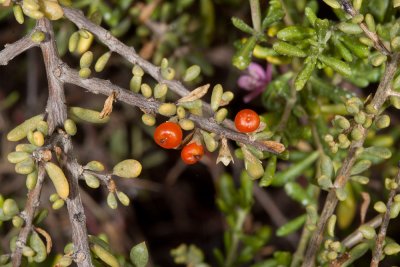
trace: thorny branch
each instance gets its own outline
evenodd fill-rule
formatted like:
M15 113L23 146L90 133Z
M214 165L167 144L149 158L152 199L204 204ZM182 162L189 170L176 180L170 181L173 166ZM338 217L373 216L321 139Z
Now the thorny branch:
M20 266L21 262L22 254L22 248L26 245L28 237L32 229L32 224L34 217L36 209L39 208L41 191L43 184L45 176L45 172L43 167L39 162L38 171L38 177L37 182L35 188L29 191L27 200L24 211L21 212L21 216L24 220L24 225L19 233L16 244L16 248L12 256L12 265L15 267Z
M73 164L77 162L73 155L73 149L71 140L66 137L60 145L62 150L60 163L68 179L70 189L70 193L66 201L69 218L72 228L72 239L74 246L74 259L79 267L88 267L92 266L87 234L85 214L79 192L79 187L78 182L80 173L79 169L75 169ZM46 109L47 119L49 126L49 133L51 134L57 126L62 126L67 116L67 112L65 103L64 86L63 82L58 79L57 75L59 63L59 58L55 41L54 34L50 21L46 19L40 19L38 24L46 34L49 39L42 43L41 46L45 64L48 81L49 91L49 96Z
M323 240L323 233L327 222L333 213L338 202L336 195L336 188L343 188L347 182L352 168L356 160L356 151L358 148L363 146L368 131L363 128L361 140L352 142L348 152L347 156L343 162L342 166L337 175L334 184L334 188L330 189L329 193L325 202L321 215L317 224L317 227L312 236L306 252L302 267L313 266L314 264L316 254ZM375 109L379 110L388 97L391 89L391 82L395 74L400 58L399 54L395 54L389 61L386 66L386 69L382 79L379 85L376 93L371 102Z
M390 191L386 206L386 212L384 213L380 229L376 240L375 245L372 256L372 260L370 266L372 267L376 267L378 266L381 259L383 246L384 244L385 239L388 226L389 225L391 209L393 201L397 191L396 189L395 189L390 190ZM397 186L400 182L400 169L395 179Z
M360 28L362 29L367 36L367 37L373 41L374 47L375 49L385 55L389 56L391 53L390 51L384 44L380 39L376 32L371 31L366 24L366 23L362 22L360 23L359 24ZM341 5L343 10L347 13L353 17L359 14L358 10L355 9L349 0L340 0Z
M147 99L141 95L127 90L111 83L111 82L96 78L91 78L85 79L81 78L76 70L69 68L66 64L62 64L58 67L61 71L60 78L63 82L77 85L86 89L91 93L102 94L108 96L114 92L117 94L116 99L120 101L139 108L149 113L158 113L158 108L162 103L153 99ZM258 149L264 151L268 151L275 154L282 152L285 148L280 143L271 141L254 141L246 135L227 128L223 127L215 122L213 118L209 119L191 114L190 114L188 118L195 122L197 127L207 131L215 133L220 136L239 142L253 146Z

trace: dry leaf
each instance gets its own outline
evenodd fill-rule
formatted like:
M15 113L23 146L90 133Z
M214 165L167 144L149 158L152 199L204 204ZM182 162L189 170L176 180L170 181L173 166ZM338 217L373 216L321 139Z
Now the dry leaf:
M262 141L263 144L273 150L277 152L277 153L281 153L285 150L285 146L282 144L278 142L274 141L266 140L268 141Z
M228 166L231 161L234 162L230 151L227 143L227 139L226 138L222 138L221 143L221 148L220 148L218 157L216 161L217 165L220 161L221 162L226 166Z
M11 3L11 0L4 0L6 1L1 4L0 3L0 7L9 7Z
M161 1L160 0L157 0L153 1L142 8L141 13L139 17L139 20L142 22L146 22L149 18L154 12L154 11L157 7Z
M104 104L103 110L101 112L99 116L100 119L104 119L102 118L109 116L111 114L113 107L113 102L114 102L116 97L116 93L114 91L106 100Z
M360 216L361 224L364 224L365 220L365 219L370 202L370 195L366 192L361 192L361 195L363 199L363 201L360 208Z
M140 57L142 57L144 59L149 60L152 56L154 52L156 44L156 42L152 40L153 41L149 41L144 44L139 53Z
M195 101L195 100L199 99L204 96L207 92L210 86L210 84L206 84L206 85L201 86L195 89L186 96L183 97L177 101L178 103Z
M35 231L42 235L46 240L46 251L48 255L51 251L52 245L52 240L50 235L44 230L38 227L35 227Z

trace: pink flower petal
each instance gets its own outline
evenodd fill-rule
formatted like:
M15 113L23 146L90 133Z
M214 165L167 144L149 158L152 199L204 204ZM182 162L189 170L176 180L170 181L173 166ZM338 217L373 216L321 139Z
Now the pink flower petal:
M267 64L266 71L266 78L265 80L268 84L271 81L272 77L272 64Z
M267 78L266 73L263 67L260 65L256 63L253 62L249 64L248 70L249 74L253 77L258 80L266 80Z
M255 90L245 96L243 99L244 102L247 103L256 98L262 93L264 88L257 88L257 90Z
M241 75L243 76L240 76L237 82L237 83L241 88L250 91L248 90L253 90L254 88L253 80L254 78L250 76L246 75Z

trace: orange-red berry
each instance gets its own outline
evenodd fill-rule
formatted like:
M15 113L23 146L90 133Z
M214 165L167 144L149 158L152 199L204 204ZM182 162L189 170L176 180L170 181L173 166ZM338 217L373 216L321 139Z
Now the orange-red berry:
M243 109L236 114L235 121L234 119L236 129L240 132L246 133L250 133L253 132L258 129L258 128L260 124L260 119L258 115L255 111L248 109Z
M181 153L181 157L184 163L188 164L189 165L197 163L201 158L203 156L204 152L203 146L198 144L194 142L187 145L182 149Z
M171 122L164 122L157 127L154 133L154 139L156 143L160 146L164 148L169 149L175 148L181 144L183 133L182 135L182 131L180 127L177 123Z

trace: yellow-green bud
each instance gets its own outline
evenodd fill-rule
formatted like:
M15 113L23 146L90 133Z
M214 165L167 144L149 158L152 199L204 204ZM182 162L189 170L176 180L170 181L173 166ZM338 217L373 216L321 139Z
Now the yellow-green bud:
M165 69L168 68L169 63L168 60L169 59L163 58L161 61L161 66L160 64L161 69Z
M71 53L75 52L76 49L78 44L79 38L79 33L77 32L73 32L75 33L72 33L69 39L68 48L69 48L69 52Z
M365 16L365 21L369 30L373 32L377 31L376 30L376 27L375 23L374 18L370 13L367 13Z
M117 200L114 194L115 193L109 192L107 198L107 205L112 209L116 209L118 206Z
M387 128L390 124L390 117L387 115L383 115L381 116L380 116L376 119L375 124L375 125L378 129L382 129Z
M135 77L136 76L142 77L144 74L144 72L142 68L138 65L134 65L132 69L132 73Z
M222 123L224 121L228 114L228 110L226 108L222 108L216 112L214 117L217 123Z
M31 144L18 144L15 149L16 152L26 152L30 154L38 148L35 145Z
M112 53L111 51L104 53L103 55L99 57L94 67L96 72L100 72L103 71L106 65L107 64Z
M120 265L117 259L116 259L114 255L113 255L101 246L95 243L92 243L90 247L94 255L95 255L99 258L109 266L114 267L120 267ZM114 210L116 207L117 206L113 206ZM115 199L115 203L117 203L116 201ZM110 192L109 196L111 194Z
M177 115L179 119L182 119L186 117L186 112L184 107L180 106L178 106L177 109Z
M342 7L341 6L340 3L336 0L323 0L327 5L334 9L338 9Z
M28 190L32 190L36 185L38 176L38 173L36 169L35 171L34 171L27 175L26 184L26 186Z
M176 113L177 108L175 104L171 103L165 103L160 105L158 110L159 114L163 115L164 116L170 116L168 117L175 115Z
M184 74L183 79L185 82L189 82L195 80L199 75L201 71L200 67L197 65L193 65L187 69Z
M164 97L167 93L168 92L168 88L167 85L162 83L163 84L157 84L154 89L154 96L156 99L160 99Z
M141 84L140 88L142 95L146 98L150 98L152 95L152 89L148 84L144 83L142 84Z
M110 117L109 116L103 117L105 118L100 118L100 112L99 112L92 110L79 107L71 107L69 110L70 114L84 121L86 121L92 123L104 123L108 121Z
M385 203L381 201L379 201L374 204L374 208L377 212L381 213L385 213L387 209Z
M229 102L233 100L234 96L233 92L229 91L227 91L222 94L221 104L219 105L225 105L229 104Z
M90 51L85 52L81 57L80 60L80 67L82 68L86 68L90 67L91 63L92 65L93 57L93 53Z
M64 128L67 133L68 134L72 136L74 136L77 132L77 127L74 121L70 119L68 119L64 121Z
M19 24L23 24L24 22L24 17L22 9L20 5L15 5L14 4L13 9L14 16L16 20Z
M373 104L369 104L365 106L365 110L368 114L372 114L374 115L378 113L378 111L376 107Z
M45 169L48 175L52 181L57 193L62 199L66 199L68 197L69 193L69 185L66 177L64 173L60 167L55 164L51 162L47 162L45 165Z
M364 19L364 15L360 14L356 15L351 19L351 21L352 23L357 24L361 23Z
M65 203L66 202L62 199L59 199L55 201L52 205L52 209L57 210L63 207Z
M366 119L366 114L362 111L361 111L357 113L354 117L355 122L362 125L363 124L365 123Z
M338 256L338 253L334 251L329 251L327 255L327 258L331 261L335 260Z
M136 160L132 159L128 159L118 163L118 164L114 166L113 170L113 174L117 176L119 176L123 178L134 178L140 175L142 169L142 165Z
M28 132L35 130L39 121L42 121L44 116L41 114L36 116L35 116L25 121L16 127L7 134L7 140L10 141L19 141L27 136Z
M44 41L46 37L45 33L41 31L37 30L39 31L35 31L31 36L31 40L36 43L40 43Z
M145 125L150 126L156 125L155 124L156 120L154 116L150 114L143 114L142 117L142 121Z
M201 129L201 133L203 137L204 142L208 151L213 152L218 148L218 143L211 134L202 130ZM239 151L241 151L240 148Z
M335 236L334 231L337 219L337 216L336 215L332 215L329 219L327 225L327 232L329 236L333 237Z
M352 140L357 141L361 140L363 138L363 134L362 127L354 127L352 131L351 130L351 134Z
M14 216L12 219L12 223L15 228L19 228L23 226L22 225L24 224L24 219L19 216Z
M83 67L85 68L81 68L79 71L79 75L80 77L86 79L84 78L88 78L91 74L91 70L87 67Z
M175 70L173 68L167 67L169 68L161 68L161 74L163 78L167 80L171 80L174 79L175 74Z
M398 36L394 37L391 41L391 46L393 50L398 51L400 47L400 36Z
M85 183L91 188L98 188L100 186L100 182L98 178L97 177L93 175L88 173L84 173L83 175L85 180Z
M44 137L43 133L39 131L35 131L33 134L33 144L36 146L40 147L44 145Z
M7 155L7 158L9 162L15 164L20 162L30 157L31 155L30 153L24 152L20 151L22 152L12 152Z
M344 130L348 130L346 129L350 128L350 123L345 117L338 115L336 115L334 119L334 121L335 125Z
M371 127L373 120L372 122L372 118L368 117L366 117L366 119L363 125L364 128L367 128Z
M3 204L3 209L4 215L12 217L13 216L17 215L19 213L19 209L15 200L13 199L6 199Z
M344 134L339 134L338 139L340 148L343 149L345 149L349 147L350 143L350 142L346 135Z
M377 54L373 56L371 56L370 61L371 59L371 64L376 67L381 65L385 62L387 61L387 56L382 54Z
M29 158L26 159L22 161L17 163L15 166L15 170L17 173L26 175L34 171L35 169L35 164L33 159L29 157Z
M384 248L384 253L387 255L391 255L398 254L400 251L400 245L396 243L391 243L387 244Z
M61 267L67 267L71 265L73 261L72 257L70 256L64 255L58 262L57 264Z
M390 214L390 218L392 219L396 218L399 214L400 210L400 203L398 202L394 202L391 207Z
M179 122L180 127L184 130L187 131L193 130L195 126L194 122L192 120L186 119L180 119Z
M37 125L37 130L43 133L43 135L48 135L48 131L49 127L47 122L45 121L39 121Z
M35 251L31 248L28 246L24 246L22 249L22 254L26 257L33 257L35 255Z
M138 93L140 90L142 83L142 77L140 76L133 76L130 81L130 90L136 93Z
M118 200L122 203L120 204L123 204L125 206L129 206L130 200L128 196L124 193L120 191L119 191L116 193L117 195Z
M211 97L211 102L210 102L212 110L215 111L219 108L222 99L223 93L223 89L221 85L219 84L218 84L214 86Z
M54 202L59 199L60 199L59 195L56 193L54 193L50 195L49 200L50 202Z
M87 169L98 172L104 171L105 167L104 166L101 162L97 161L93 160L95 161L91 161L84 166L85 169Z
M367 225L363 225L358 228L360 229L358 229L365 239L371 240L371 239L375 238L376 234L375 229L371 226Z

